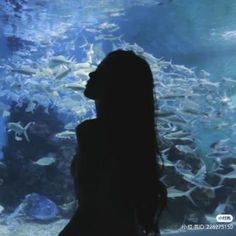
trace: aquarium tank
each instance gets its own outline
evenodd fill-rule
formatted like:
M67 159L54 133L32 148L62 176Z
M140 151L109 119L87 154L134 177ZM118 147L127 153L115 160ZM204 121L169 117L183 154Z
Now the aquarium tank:
M96 117L94 102L84 97L83 92L89 74L109 52L118 49L131 50L148 60L154 76L156 105L156 125L160 142L160 155L163 161L164 169L161 180L168 188L168 208L163 213L160 224L162 235L235 235L236 199L236 1L231 0L79 0L0 0L0 169L0 236L56 236L68 222L77 206L70 169L70 164L76 149L77 142L75 134L75 127L84 120Z

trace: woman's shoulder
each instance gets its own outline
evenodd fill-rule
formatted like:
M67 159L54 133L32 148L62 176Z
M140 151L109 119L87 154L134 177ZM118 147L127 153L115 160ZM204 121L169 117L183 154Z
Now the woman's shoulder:
M79 134L86 132L87 133L91 130L93 130L97 128L98 126L98 120L96 119L90 119L86 120L80 123L76 128L76 133Z

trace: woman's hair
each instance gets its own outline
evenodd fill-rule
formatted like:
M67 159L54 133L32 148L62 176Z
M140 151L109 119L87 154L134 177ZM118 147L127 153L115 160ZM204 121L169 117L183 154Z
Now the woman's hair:
M85 91L85 95L96 100L97 99L101 104L102 115L108 132L111 149L116 159L117 170L116 174L118 175L120 187L124 194L125 201L129 204L134 204L137 210L138 222L148 230L153 228L156 224L162 211L167 205L167 194L166 187L159 180L161 173L161 169L156 158L159 158L159 148L155 126L155 106L153 90L153 76L150 67L143 57L138 56L132 51L117 50L108 54L91 76L91 80L94 76L94 87L91 82L90 91Z

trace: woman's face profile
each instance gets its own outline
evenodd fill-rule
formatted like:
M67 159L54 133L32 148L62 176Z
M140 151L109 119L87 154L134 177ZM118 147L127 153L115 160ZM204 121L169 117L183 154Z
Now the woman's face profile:
M97 66L96 70L88 74L90 78L87 82L86 89L85 87L84 95L89 98L95 100L100 100L106 97L106 99L112 97L116 97L126 92L127 95L131 94L131 91L136 83L136 78L141 76L142 78L143 69L145 65L140 62L140 58L133 53L120 50L113 52L103 59L101 63ZM119 89L122 87L122 90Z
M105 83L106 80L108 76L108 72L107 74L108 69L107 68L108 66L104 59L97 67L96 70L89 73L89 79L87 82L86 87L84 93L85 96L91 99L96 100L100 100L104 93Z

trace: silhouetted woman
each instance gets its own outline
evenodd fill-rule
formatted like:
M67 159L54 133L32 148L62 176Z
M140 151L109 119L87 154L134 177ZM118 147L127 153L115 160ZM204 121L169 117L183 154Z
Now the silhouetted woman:
M83 121L76 129L79 149L72 162L71 169L74 180L76 192L79 202L79 207L68 224L60 234L60 236L133 236L146 235L142 232L155 232L158 236L158 219L167 202L167 195L165 186L159 181L160 169L156 161L157 155L159 150L155 130L153 84L153 77L148 63L131 51L116 50L107 55L94 72L89 73L90 78L83 93L89 98L95 100L97 115L97 119Z

